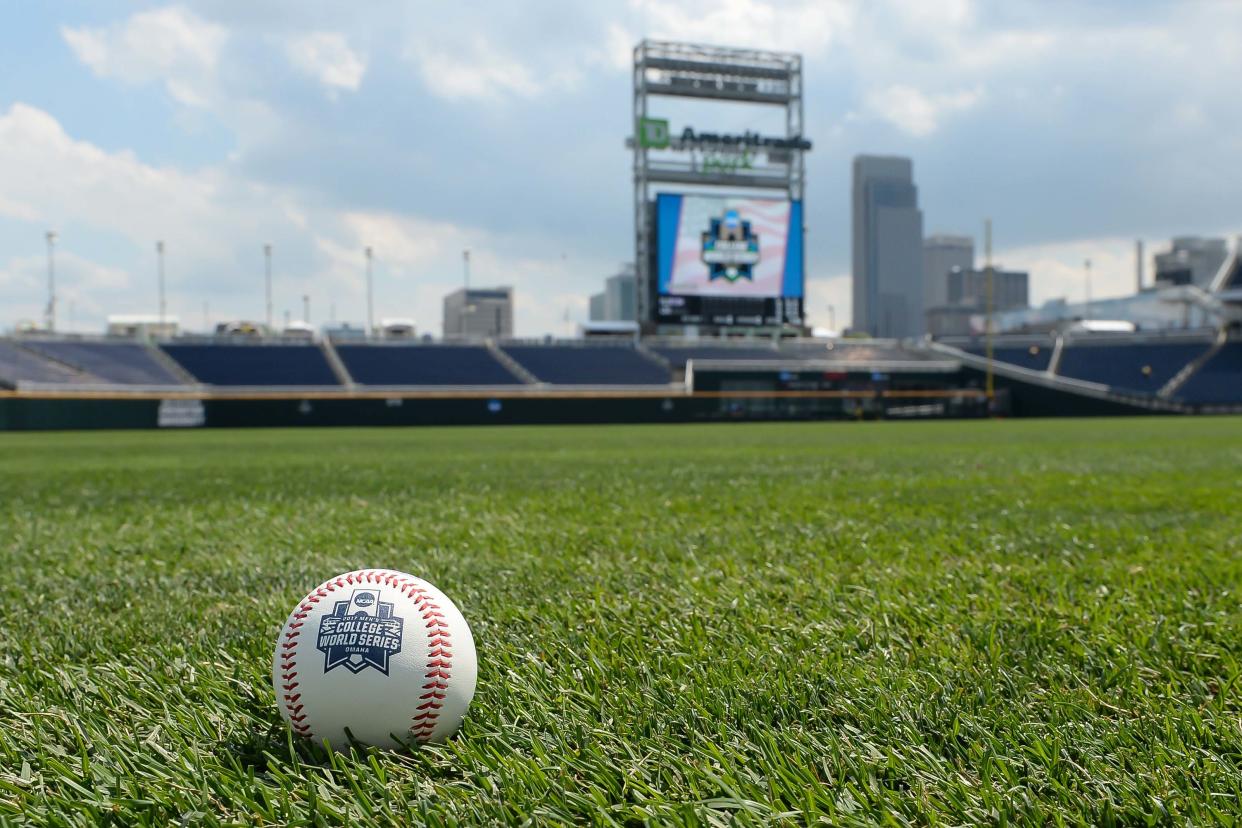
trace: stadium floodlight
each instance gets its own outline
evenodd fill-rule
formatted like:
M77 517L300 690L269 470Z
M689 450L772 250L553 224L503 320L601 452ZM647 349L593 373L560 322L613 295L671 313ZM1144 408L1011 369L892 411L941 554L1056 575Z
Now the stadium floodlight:
M54 258L54 247L58 235L56 231L48 230L45 235L47 247L48 269L48 300L45 315L45 322L47 330L51 333L55 328L55 318L56 304Z
M265 286L266 308L266 324L269 331L272 329L273 320L271 276L271 269L272 247L270 243L264 243L265 267Z
M987 364L986 385L986 392L989 408L994 404L994 343L993 339L994 329L994 270L992 260L992 220L987 218L984 225L985 251L986 305L985 328L985 344Z
M1085 294L1085 300L1084 317L1089 320L1091 319L1091 305L1092 301L1091 282L1091 272L1092 264L1091 259L1087 258L1084 262Z
M159 322L162 335L165 323L166 315L165 288L165 272L164 263L165 245L164 241L160 240L156 244L156 248L158 260L158 296Z
M366 290L367 312L367 338L371 337L374 332L373 305L373 292L372 271L373 251L372 247L368 246L364 249L366 264Z

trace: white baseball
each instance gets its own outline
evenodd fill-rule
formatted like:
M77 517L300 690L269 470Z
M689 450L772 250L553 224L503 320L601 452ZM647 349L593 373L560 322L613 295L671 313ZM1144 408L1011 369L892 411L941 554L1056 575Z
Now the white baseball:
M413 743L441 742L459 729L475 690L477 674L476 652L470 629L457 607L438 588L414 576L391 570L359 570L332 578L310 592L292 611L277 641L273 662L273 683L281 715L299 735L339 747L348 746L350 736L358 742L394 749Z

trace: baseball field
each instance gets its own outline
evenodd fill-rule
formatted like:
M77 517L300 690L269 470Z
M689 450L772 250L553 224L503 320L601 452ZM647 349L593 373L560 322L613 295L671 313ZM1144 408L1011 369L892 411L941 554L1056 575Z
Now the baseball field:
M567 824L1214 824L1238 820L1242 799L1242 419L1144 419L917 423L0 434L0 823L58 825ZM447 744L400 755L359 748L336 754L291 735L278 714L269 677L272 644L294 602L327 577L364 566L403 569L439 585L465 613L478 643L479 687L462 731Z

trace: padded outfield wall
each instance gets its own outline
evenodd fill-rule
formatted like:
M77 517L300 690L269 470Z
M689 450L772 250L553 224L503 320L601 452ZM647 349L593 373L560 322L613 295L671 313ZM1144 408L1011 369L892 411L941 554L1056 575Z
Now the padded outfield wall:
M986 409L977 395L903 394L889 391L791 392L741 389L683 394L617 392L595 396L572 394L472 395L468 396L308 394L188 398L76 397L66 394L39 396L27 394L0 396L0 430L149 429L164 427L268 427L487 425L689 422L767 420L927 418L984 416Z

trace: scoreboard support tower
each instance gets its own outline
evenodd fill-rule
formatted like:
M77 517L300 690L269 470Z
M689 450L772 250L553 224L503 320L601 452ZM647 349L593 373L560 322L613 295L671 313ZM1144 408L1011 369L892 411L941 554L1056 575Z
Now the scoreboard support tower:
M804 155L811 143L803 138L803 99L802 62L800 54L645 40L635 46L633 62L633 137L626 141L633 150L636 312L644 333L656 333L655 315L652 307L654 230L650 214L655 184L672 184L700 188L780 191L791 201L803 201L805 172ZM651 121L647 104L652 97L669 97L734 104L742 103L784 108L785 134L776 141L753 134L734 135L670 133L667 121ZM789 232L805 233L800 225Z

